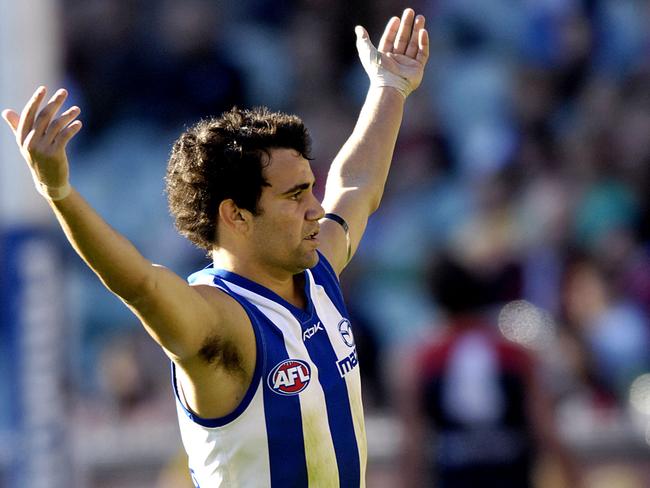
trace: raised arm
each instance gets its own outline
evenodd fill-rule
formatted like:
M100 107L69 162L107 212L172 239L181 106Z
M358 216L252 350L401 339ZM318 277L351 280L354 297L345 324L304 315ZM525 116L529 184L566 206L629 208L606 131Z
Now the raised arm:
M206 334L214 334L213 329L221 317L202 295L211 291L190 287L184 280L165 268L154 264L142 256L132 244L108 225L69 184L66 145L82 127L81 122L76 119L81 111L75 106L55 117L67 97L65 90L58 90L39 112L39 108L46 96L46 89L42 86L34 94L19 116L14 110L3 110L2 115L12 129L21 152L29 167L37 189L47 200L72 246L108 289L124 301L138 316L154 339L175 359L182 359L196 354Z
M420 85L429 53L429 44L424 17L409 9L404 10L402 18L394 17L389 20L377 49L372 44L365 29L360 26L356 26L357 47L361 61L370 79L370 88L353 132L340 151L332 164L327 179L323 206L327 212L337 214L345 220L349 227L349 249L342 226L329 219L323 220L321 226L321 251L328 259L337 273L342 271L356 250L365 229L368 218L379 206L390 166L403 113L405 98Z

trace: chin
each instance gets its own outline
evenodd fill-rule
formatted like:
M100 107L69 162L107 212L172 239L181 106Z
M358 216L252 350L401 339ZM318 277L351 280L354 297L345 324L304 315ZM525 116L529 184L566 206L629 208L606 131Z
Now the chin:
M312 268L318 264L319 260L318 254L315 250L309 253L302 256L300 260L297 264L298 269L297 274L307 269Z
M310 264L306 267L308 268L312 268L317 265L319 261L319 256L315 249L312 254L310 256Z

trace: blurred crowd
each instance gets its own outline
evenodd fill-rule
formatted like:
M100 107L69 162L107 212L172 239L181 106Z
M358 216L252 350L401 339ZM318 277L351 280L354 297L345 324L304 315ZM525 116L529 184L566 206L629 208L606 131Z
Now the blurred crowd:
M650 387L644 374L650 372L650 26L650 4L641 0L428 0L403 1L245 0L219 2L203 0L61 0L66 84L86 126L72 147L71 180L108 221L132 240L145 255L184 276L208 263L204 255L176 235L167 212L162 180L171 143L183 128L199 118L218 114L232 106L260 105L300 115L310 129L320 194L329 163L352 129L368 84L354 48L354 25L363 24L377 43L386 20L408 6L426 15L431 41L431 57L422 87L409 100L382 206L371 220L359 252L341 278L359 343L367 411L394 414L395 369L410 359L413 346L443 331L449 314L431 291L431 282L442 259L461 263L491 291L483 312L494 328L538 357L542 382L557 406L559 427L590 429L608 420L650 415ZM80 408L118 417L163 410L174 416L166 362L153 343L143 337L135 318L99 284L70 251L69 290L80 332L71 357L74 389L83 400ZM646 394L630 404L632 384Z

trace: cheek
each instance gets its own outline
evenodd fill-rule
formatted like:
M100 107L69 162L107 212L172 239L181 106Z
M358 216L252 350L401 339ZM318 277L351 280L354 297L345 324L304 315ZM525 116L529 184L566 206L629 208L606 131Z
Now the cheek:
M288 201L280 202L264 202L264 212L255 219L255 226L254 230L255 238L261 247L268 246L280 245L284 247L290 247L301 240L304 227L305 211L304 205L298 202Z
M258 220L255 227L255 237L257 241L262 248L267 247L281 246L286 247L286 242L295 240L300 236L301 230L300 225L291 217L290 210L283 211L279 211L272 216L268 215Z

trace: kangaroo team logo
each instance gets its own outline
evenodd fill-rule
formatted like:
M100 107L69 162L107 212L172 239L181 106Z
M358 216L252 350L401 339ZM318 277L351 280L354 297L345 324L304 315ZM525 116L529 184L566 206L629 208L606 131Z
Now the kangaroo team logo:
M354 339L351 328L351 322L347 319L342 319L338 325L338 329L341 335L343 342L349 347L354 347L355 343L354 344Z
M288 359L281 362L275 366L268 376L267 382L269 387L276 393L286 396L296 395L305 389L308 385L310 381L311 373L309 364L304 361L296 359Z

